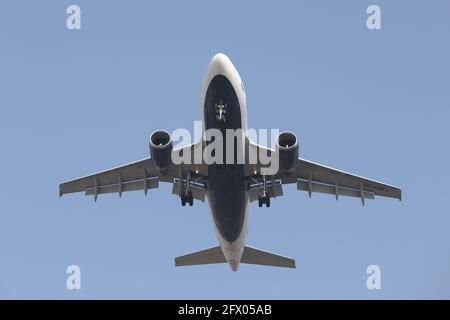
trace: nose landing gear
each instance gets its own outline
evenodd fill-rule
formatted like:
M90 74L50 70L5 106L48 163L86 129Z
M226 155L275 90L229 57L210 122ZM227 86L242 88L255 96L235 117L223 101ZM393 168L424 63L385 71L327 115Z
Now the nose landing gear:
M227 104L222 102L222 100L220 100L220 102L215 104L216 118L217 121L225 123L226 119L225 115L226 113Z

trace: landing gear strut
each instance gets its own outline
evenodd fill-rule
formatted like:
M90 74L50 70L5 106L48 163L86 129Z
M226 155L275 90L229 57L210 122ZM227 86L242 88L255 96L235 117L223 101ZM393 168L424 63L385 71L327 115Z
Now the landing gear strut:
M191 181L190 182L191 176L189 170L186 175L185 190L186 191L180 194L181 202L182 206L185 206L187 202L190 205L188 206L193 206L193 196L192 191L189 190L190 185ZM182 182L180 179L180 183Z

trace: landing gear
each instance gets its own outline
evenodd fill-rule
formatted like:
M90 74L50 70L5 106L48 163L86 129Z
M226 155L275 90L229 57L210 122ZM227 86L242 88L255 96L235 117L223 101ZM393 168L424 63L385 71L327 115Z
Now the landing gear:
M180 197L182 206L186 206L186 202L187 204L188 202L189 206L193 206L193 196L192 191L189 190L189 189L191 182L191 173L188 171L186 175L185 190L185 192L180 193Z
M215 104L216 118L217 121L225 123L226 119L225 117L227 105L226 103L224 104L221 99L218 103Z
M267 190L266 176L263 176L263 190L259 196L258 197L258 203L259 207L262 207L263 204L266 204L266 207L270 207L270 196Z
M263 203L264 205L265 203L266 207L270 207L270 197L268 193L266 192L262 192L258 197L258 203L259 207L262 207Z
M193 206L193 196L191 191L189 191L185 194L180 195L181 201L182 206L185 206L187 202L190 205L188 206Z

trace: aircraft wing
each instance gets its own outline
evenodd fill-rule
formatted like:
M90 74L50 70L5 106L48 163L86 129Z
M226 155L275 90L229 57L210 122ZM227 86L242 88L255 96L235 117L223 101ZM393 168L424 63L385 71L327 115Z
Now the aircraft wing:
M401 200L401 189L397 187L381 182L319 164L299 157L294 164L293 172L285 173L280 170L273 175L266 177L267 181L266 184L270 194L274 197L282 194L282 190L277 190L277 183L282 184L297 183L297 190L307 191L310 195L315 192L333 195L338 199L339 196L359 197L363 203L365 199L373 199L377 196L389 197ZM252 177L252 174L260 171L251 164L247 173L253 182L261 187L261 181L262 177L257 174ZM274 150L254 144L252 146L267 152L274 152Z
M311 193L316 191L319 192L333 194L337 197L340 195L360 197L362 198L373 199L375 195L380 196L394 198L401 200L401 190L397 187L346 172L316 163L300 158L296 162L293 174L298 179L297 184L297 188Z
M160 181L173 183L177 186L177 190L173 192L175 194L182 193L183 184L178 181L184 181L187 171L192 172L193 188L194 199L198 199L204 201L205 192L203 182L205 176L207 176L207 166L203 164L195 165L183 164L177 165L172 163L166 171L160 172L156 167L150 157L144 159L130 163L107 170L64 182L59 185L59 192L60 196L70 193L83 192L87 195L93 195L96 201L98 194L114 193L118 193L120 197L123 192L142 190L147 194L148 189L158 188ZM191 148L191 152L197 145L193 144L174 151L172 152L179 152Z
M140 190L145 190L158 187L157 170L153 164L151 158L144 159L107 170L82 177L69 181L61 183L59 187L60 196L69 193L80 192L84 192L88 195L93 195L95 196L99 194L117 192L120 194L125 191Z

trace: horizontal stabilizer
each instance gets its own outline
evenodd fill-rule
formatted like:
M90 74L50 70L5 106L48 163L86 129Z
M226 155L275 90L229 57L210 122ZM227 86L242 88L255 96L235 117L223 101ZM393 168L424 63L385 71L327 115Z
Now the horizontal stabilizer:
M295 268L295 260L284 256L279 255L269 252L247 246L246 245L241 259L241 263L254 264L272 266L280 267Z
M175 260L175 266L199 265L203 264L226 263L227 262L223 254L222 250L220 246L215 247L203 250L182 256L176 257Z
M295 260L290 258L279 255L251 247L245 246L241 259L241 263L262 265L280 267L295 268ZM220 246L215 246L217 247L210 248L175 258L175 266L179 266L198 265L205 264L226 263L227 261Z

